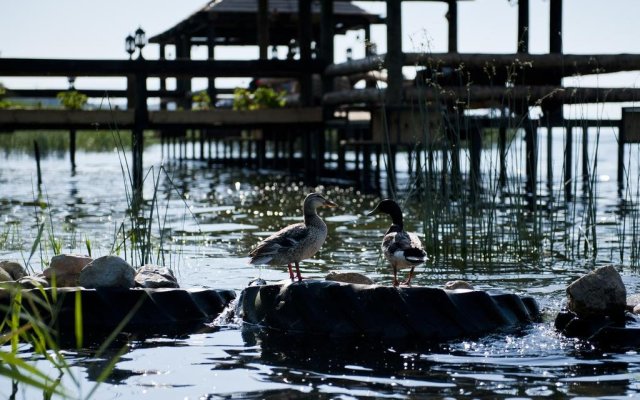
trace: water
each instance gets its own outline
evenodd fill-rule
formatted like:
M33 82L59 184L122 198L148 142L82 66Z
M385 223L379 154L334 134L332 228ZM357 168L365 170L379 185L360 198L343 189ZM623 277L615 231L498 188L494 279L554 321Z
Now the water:
M636 209L632 198L620 199L615 181L616 136L603 134L599 142L597 184L598 257L565 259L550 252L531 260L496 263L435 263L417 269L416 285L442 286L447 280L462 279L472 282L476 288L507 291L534 296L544 311L543 321L516 332L437 344L344 349L330 343L281 343L232 322L183 337L160 337L134 341L119 340L126 350L105 383L101 384L93 396L98 399L181 398L316 398L495 397L620 397L640 394L640 357L634 350L605 351L578 340L564 338L553 330L553 318L564 302L566 285L594 265L612 264L619 266L629 293L638 292L640 281L634 268L628 266L628 242L619 237L621 202L632 212ZM163 178L159 190L163 230L169 235L164 256L177 273L182 287L208 287L240 291L256 276L273 282L287 277L286 268L257 269L247 264L247 253L260 238L301 217L300 202L309 188L275 174L261 175L251 170L206 167L198 162L164 165L174 184ZM43 159L44 200L49 206L40 210L36 200L34 161L26 155L8 153L0 173L0 217L3 222L0 259L27 259L37 231L39 214L51 227L64 252L86 252L85 239L89 237L94 257L111 252L119 225L126 219L125 189L117 153L77 153L77 172L71 175L68 160L54 156ZM378 243L388 221L363 216L379 199L349 188L317 187L342 208L320 212L329 227L329 239L317 257L304 263L301 271L308 278L321 278L329 271L338 269L363 273L384 285L392 281L389 269L379 260ZM116 346L97 359L90 350L63 352L71 368L59 378L73 397L87 397L103 369L120 347ZM49 362L33 354L30 347L24 344L20 354L55 378L60 375ZM48 243L32 257L30 265L38 271L53 252ZM157 173L161 150L155 145L145 151L145 164ZM15 398L40 398L42 391L20 385ZM9 397L12 387L9 378L0 378L0 397ZM422 224L409 209L405 218L412 229L420 231ZM562 138L555 141L554 165L562 160ZM546 159L541 151L541 177L546 177ZM522 151L516 141L511 152L514 158ZM152 197L152 185L147 183L145 197ZM628 150L635 164L635 148ZM400 178L405 184L409 179L405 172ZM561 168L554 166L557 180ZM491 150L482 156L491 160ZM638 182L634 174L628 182ZM541 194L547 190L541 183Z

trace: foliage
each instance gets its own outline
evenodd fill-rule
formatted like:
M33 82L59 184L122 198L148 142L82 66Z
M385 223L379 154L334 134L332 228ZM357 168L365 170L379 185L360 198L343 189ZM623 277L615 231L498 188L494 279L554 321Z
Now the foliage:
M6 90L4 86L0 83L0 109L5 109L10 107L10 102L6 100L4 100L4 96L6 95Z
M242 88L235 88L234 93L233 110L252 110L274 108L280 108L285 106L286 102L285 98L286 92L282 91L276 92L273 88L267 87L259 87L254 91Z
M207 92L207 91L203 90L194 94L192 97L192 101L194 104L194 109L197 110L206 110L210 109L212 103L211 102L211 98Z
M81 110L86 103L88 99L86 95L73 90L74 91L70 91L58 92L57 97L60 101L65 109L70 110Z

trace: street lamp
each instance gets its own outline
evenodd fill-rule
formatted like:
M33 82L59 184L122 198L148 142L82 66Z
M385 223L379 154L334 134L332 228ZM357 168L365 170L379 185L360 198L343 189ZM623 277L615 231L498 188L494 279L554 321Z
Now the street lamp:
M129 55L131 61L133 54L135 51L135 39L130 33L125 39L125 50Z
M145 45L146 45L147 41L145 34L145 32L140 26L135 32L135 46L138 47L139 51L139 58L141 59L143 58L142 54L142 50Z

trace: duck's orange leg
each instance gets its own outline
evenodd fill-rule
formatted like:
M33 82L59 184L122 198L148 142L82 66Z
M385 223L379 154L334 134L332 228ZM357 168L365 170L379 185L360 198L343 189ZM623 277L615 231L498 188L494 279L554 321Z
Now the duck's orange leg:
M298 280L299 282L303 280L303 276L302 278L299 268L299 263L297 262L295 262L296 271ZM292 281L293 279L293 274L291 277Z
M290 278L293 282L294 278L294 274L291 266L291 263L289 263L288 265L289 275L290 273Z

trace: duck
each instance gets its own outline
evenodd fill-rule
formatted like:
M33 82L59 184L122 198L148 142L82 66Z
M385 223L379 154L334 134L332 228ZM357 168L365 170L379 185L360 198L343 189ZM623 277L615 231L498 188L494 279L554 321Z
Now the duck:
M249 263L255 265L270 265L274 266L287 265L291 281L295 281L292 267L294 263L298 282L303 280L299 268L300 262L313 256L317 253L327 238L327 226L317 213L317 209L321 207L338 207L338 205L318 193L309 193L303 201L303 217L305 221L287 226L258 243L254 249L249 253L250 257Z
M366 215L386 214L390 216L392 221L391 225L384 235L382 240L381 247L384 256L391 265L393 272L393 286L398 286L399 284L397 277L398 269L411 268L407 279L402 283L410 287L415 267L423 263L427 260L427 255L419 238L415 233L405 232L403 224L403 214L399 205L393 199L384 199L370 212Z

